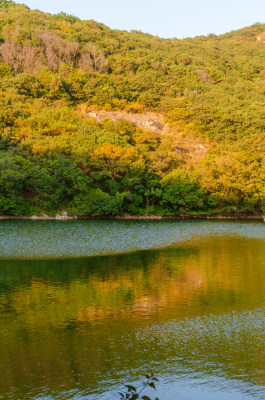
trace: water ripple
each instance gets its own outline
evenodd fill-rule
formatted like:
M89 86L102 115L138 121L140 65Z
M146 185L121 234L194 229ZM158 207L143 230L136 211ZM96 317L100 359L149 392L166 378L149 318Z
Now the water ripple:
M0 258L7 259L24 258L22 259L44 258L80 257L121 253L160 248L197 239L201 239L209 237L227 235L248 238L265 239L265 226L263 222L235 221L176 221L172 220L150 221L26 221L5 221L0 221Z

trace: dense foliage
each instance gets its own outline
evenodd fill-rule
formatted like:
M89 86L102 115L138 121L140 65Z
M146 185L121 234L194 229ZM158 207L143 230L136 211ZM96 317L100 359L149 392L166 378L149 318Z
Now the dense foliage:
M93 21L82 21L75 17L62 13L55 15L47 14L7 0L0 0L0 213L10 215L52 214L64 210L77 215L109 216L123 214L153 214L172 215L183 214L246 213L261 212L265 207L265 25L259 24L220 36L211 35L184 39L162 39L136 31L129 32L114 30ZM143 114L151 111L162 115L170 128L165 134L137 127L134 123L120 119L115 121L108 119L97 121L87 116L90 110L104 110Z

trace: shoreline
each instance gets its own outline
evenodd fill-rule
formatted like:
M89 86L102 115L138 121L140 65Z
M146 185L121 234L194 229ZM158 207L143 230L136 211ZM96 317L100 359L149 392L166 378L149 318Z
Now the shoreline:
M0 215L0 220L36 220L40 221L51 220L55 220L59 221L66 220L196 220L194 219L201 220L261 220L265 222L265 216L261 214L245 215L241 214L235 215L188 215L164 216L154 215L145 216L135 215L111 216L75 216L61 215L57 214L56 216L50 216L46 215L36 216L37 215L29 216L14 216Z

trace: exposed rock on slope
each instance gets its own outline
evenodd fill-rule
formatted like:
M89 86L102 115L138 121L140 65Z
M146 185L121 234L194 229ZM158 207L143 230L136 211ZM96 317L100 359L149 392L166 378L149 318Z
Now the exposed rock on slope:
M120 120L120 119L125 120L134 124L139 128L148 130L160 135L161 135L161 140L168 138L170 138L173 146L182 159L192 164L197 163L207 154L209 147L209 142L191 132L188 133L176 128L165 122L162 114L158 114L151 112L133 114L122 111L110 111L101 110L97 111L91 111L87 113L87 117L92 118L99 122L103 121L105 119L109 119L114 122Z
M168 127L163 121L163 116L150 112L142 114L133 114L127 113L120 111L121 112L102 111L88 112L87 116L94 119L99 122L105 119L110 119L114 121L121 119L128 121L134 124L138 127L153 131L159 133L163 133L167 131Z

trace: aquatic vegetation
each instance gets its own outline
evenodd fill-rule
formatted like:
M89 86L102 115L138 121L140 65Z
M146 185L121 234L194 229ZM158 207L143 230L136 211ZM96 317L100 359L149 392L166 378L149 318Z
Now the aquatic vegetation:
M145 377L146 378L141 388L137 390L135 386L131 385L124 385L127 389L125 393L119 393L120 397L121 400L125 399L132 400L136 400L140 398L144 400L151 400L151 398L150 397L146 395L142 395L142 394L147 387L149 387L153 389L157 389L156 388L155 382L159 380L152 375L146 374ZM154 400L159 400L157 396Z

